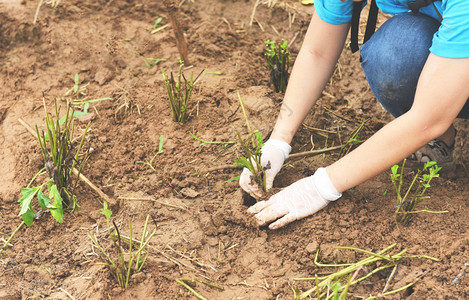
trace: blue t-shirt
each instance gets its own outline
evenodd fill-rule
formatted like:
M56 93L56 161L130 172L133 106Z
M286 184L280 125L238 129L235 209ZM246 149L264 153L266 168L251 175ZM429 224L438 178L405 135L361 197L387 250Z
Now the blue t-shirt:
M451 58L469 58L469 0L443 0L434 2L443 19L440 28L434 35L432 45L429 50L434 54L439 56ZM321 19L328 23L337 25L351 22L353 2L352 0L347 0L343 2L339 0L316 0L314 4L316 12ZM408 0L376 0L379 9L385 13L393 15L410 11L407 5ZM432 4L419 9L420 12L430 16L439 21L440 20Z

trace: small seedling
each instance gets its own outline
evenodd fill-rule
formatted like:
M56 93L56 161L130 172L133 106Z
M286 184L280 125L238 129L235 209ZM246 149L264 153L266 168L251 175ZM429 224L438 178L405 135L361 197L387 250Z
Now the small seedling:
M344 145L340 150L338 157L339 159L347 154L348 154L354 145L359 144L363 142L359 137L359 134L368 120L362 120L362 121L355 130L351 133L350 137Z
M243 102L238 91L238 97L246 123L248 130L249 135L247 139L248 140L244 140L239 132L240 131L236 131L242 152L244 156L241 156L234 160L234 164L248 169L253 175L250 181L257 183L260 188L266 193L266 176L265 171L270 168L270 163L263 167L261 164L261 157L262 153L261 150L264 145L262 136L259 131L252 131L244 106Z
M151 35L162 30L166 28L169 24L167 24L160 26L159 25L163 19L162 17L158 17L155 21L152 27Z
M153 29L156 29L161 22L163 18L162 17L158 17L155 21L153 25Z
M338 249L350 250L363 253L368 255L368 257L355 263L347 264L322 264L318 262L319 249L313 262L319 267L333 268L338 267L341 269L328 275L319 277L318 276L306 278L295 278L294 281L315 281L315 286L309 290L303 293L293 288L294 295L294 299L303 299L312 297L316 299L346 299L349 288L383 270L396 267L401 260L414 258L423 259L428 259L434 261L439 261L438 259L424 255L406 255L406 249L394 254L388 253L396 246L394 244L376 253L353 247L335 247ZM415 281L405 286L388 292L383 292L381 296L386 296L395 294L408 288L417 282ZM371 267L371 271L359 278L359 273ZM377 297L372 296L366 299L376 299Z
M112 213L109 209L105 201L101 212L105 217L109 236L112 241L113 249L113 256L108 249L104 248L93 233L89 232L89 235L94 245L97 247L104 257L105 261L97 264L107 266L111 271L113 276L122 288L127 288L131 275L141 271L148 257L149 253L147 249L148 244L153 236L156 234L156 227L148 236L148 223L151 216L147 216L144 226L140 241L133 240L132 225L129 220L129 236L127 237L123 236L114 221L112 223L115 231L112 232L110 217L111 218Z
M430 188L430 182L435 178L439 177L439 172L441 169L436 162L432 161L425 163L423 169L416 172L404 195L402 197L404 170L406 160L405 159L399 172L399 165L394 165L391 169L391 180L396 191L397 197L397 208L395 212L396 218L397 221L407 225L409 224L412 218L413 214L421 212L438 213L444 213L448 211L431 211L426 207L422 210L416 211L415 208L420 201L428 197L424 195L428 188Z
M216 290L224 291L224 288L198 279L184 278L180 278L175 280L176 282L180 284L192 293L194 294L194 296L201 300L207 300L207 298L206 298L194 290L188 283L193 283L198 282L203 284L211 288L218 289Z
M156 157L164 152L163 147L164 136L162 135L160 135L159 141L158 152L148 161L137 161L136 163L142 164L146 164L147 165L154 171L156 171L156 170L153 165L153 162Z
M274 41L267 40L265 43L266 45L265 54L270 72L271 76L271 80L274 86L276 92L280 92L285 93L289 77L289 71L290 67L291 59L290 53L288 49L288 45L287 41L283 40L278 44Z
M145 66L146 64L147 68L151 68L151 67L155 66L161 62L163 62L167 60L163 58L157 58L147 57L149 58L144 58Z
M225 149L235 144L237 142L233 141L207 141L200 138L196 136L196 135L189 131L189 134L195 139L199 141L200 141L200 146L207 145L207 144L214 145L223 145Z
M89 108L91 103L103 101L113 100L113 98L108 97L102 98L90 99L90 96L88 94L88 87L89 83L80 86L80 80L77 72L74 76L74 83L73 87L66 91L63 97L55 99L58 101L60 100L65 102L73 107L72 116L77 117L85 116L89 114ZM58 122L62 125L64 122L66 116L63 116Z
M33 178L26 188L21 188L20 209L20 215L27 226L31 225L36 214L32 207L32 202L36 196L42 211L49 210L52 216L61 224L63 220L63 206L67 207L74 211L78 206L75 190L78 183L79 175L83 168L88 158L87 150L81 158L86 135L89 129L89 123L79 138L80 141L78 145L74 145L74 132L73 111L70 104L67 106L67 110L63 124L59 123L59 108L55 100L55 117L48 113L45 106L45 101L43 96L45 115L46 133L40 133L36 125L36 132L44 162L44 168L39 171ZM48 173L49 179L37 186L31 187L32 183L43 173ZM78 169L78 175L73 172L74 168Z
M166 73L163 69L162 72L163 77L173 116L173 121L181 123L185 123L188 118L188 107L189 103L194 87L203 71L193 80L193 74L192 72L188 78L186 78L182 71L184 65L183 61L179 59L180 64L177 77L175 80L172 71L169 78Z

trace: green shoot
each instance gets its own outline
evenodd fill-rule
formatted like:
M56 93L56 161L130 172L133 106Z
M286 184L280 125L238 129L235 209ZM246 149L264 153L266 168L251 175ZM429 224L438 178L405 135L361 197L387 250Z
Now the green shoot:
M161 62L163 62L167 60L163 58L154 58L150 57L148 58L144 58L144 62L147 67L147 68L151 68L151 67L155 66Z
M362 121L356 129L351 133L350 137L341 149L339 153L339 158L343 157L344 156L350 151L353 146L354 145L359 144L363 142L359 137L360 132L363 128L365 124L368 120L362 120Z
M201 295L197 292L188 284L185 282L191 282L189 283L197 282L201 283L209 287L222 291L225 289L222 287L220 287L203 281L198 279L184 278L178 278L180 279L176 279L175 281L183 286L192 293L194 294L194 296L201 300L206 300L208 299Z
M89 235L93 243L99 250L104 257L104 262L98 263L96 264L106 266L111 272L113 276L122 288L127 288L132 275L141 271L149 254L147 247L151 239L156 233L156 227L147 237L148 231L148 223L150 218L149 214L146 218L140 241L136 241L133 237L132 229L132 225L129 221L129 236L127 237L123 236L114 221L113 223L114 229L114 233L111 229L110 220L112 213L107 207L107 203L104 201L104 206L101 212L105 217L109 236L115 251L113 252L118 257L113 257L108 249L104 248L93 233L89 232Z
M163 19L162 17L158 17L155 21L152 27L151 35L162 30L166 28L169 24L164 24L166 25L159 26L161 22Z
M63 220L63 210L64 206L73 210L79 207L77 201L75 190L79 180L79 176L88 158L88 152L82 153L86 135L89 129L89 123L79 138L79 145L74 144L74 134L73 111L70 104L68 105L63 125L59 121L59 109L55 100L55 117L48 113L45 107L45 101L43 96L45 115L46 132L40 133L36 125L36 132L44 163L44 167L35 175L26 188L21 188L21 196L19 200L20 206L20 215L27 226L31 226L33 222L36 212L32 209L32 202L36 197L42 211L49 210L52 216L61 224ZM47 173L49 179L37 186L31 187L32 183L41 175ZM78 169L78 174L74 175L73 170Z
M90 99L90 96L88 94L88 87L89 83L84 85L80 85L80 80L77 72L74 77L74 83L73 87L66 91L63 97L55 99L65 101L69 105L73 107L72 117L78 117L85 116L89 114L89 110L90 104L96 102L113 100L113 98L106 97L102 98ZM65 116L58 121L62 125L65 121Z
M137 161L136 163L142 164L146 164L147 165L154 171L156 171L156 170L153 165L153 162L156 157L164 152L163 148L164 136L162 135L160 135L159 141L158 152L148 161Z
M153 25L153 29L156 29L158 25L162 20L162 17L158 17L155 21Z
M256 182L261 189L266 193L266 178L265 171L270 168L270 164L264 167L261 164L261 149L264 145L262 136L259 131L252 131L244 106L243 102L238 91L238 97L249 133L248 139L244 140L238 130L236 132L243 156L238 157L234 162L235 165L243 167L248 169L253 175L250 181Z
M406 160L404 160L401 168L399 171L399 165L394 165L391 169L391 180L397 195L397 208L395 212L396 218L397 221L407 225L409 224L412 218L413 214L420 212L439 213L444 213L448 211L430 211L427 207L423 210L416 211L415 208L420 201L428 197L424 196L425 193L430 186L432 179L439 177L439 172L441 169L436 162L432 161L425 163L423 169L417 171L403 196L402 194L403 190L403 185L404 169Z
M162 74L170 104L174 122L185 123L188 118L188 107L189 103L193 90L198 78L204 72L202 71L194 80L192 72L188 78L186 78L182 71L184 65L183 61L179 59L180 64L177 77L175 80L172 71L168 78L164 70L162 70Z
M275 41L266 40L265 43L266 45L265 54L270 72L271 76L271 80L274 86L276 92L280 92L285 93L289 77L289 71L290 67L291 59L290 53L288 49L288 45L287 41L283 40L277 45Z
M205 144L219 145L223 145L225 148L230 147L230 146L235 144L237 142L233 141L206 141L196 136L196 135L189 131L189 134L195 139L199 141L200 141L200 146L207 145Z
M352 286L367 279L373 275L383 270L395 267L401 260L414 258L423 259L428 259L434 261L438 261L438 259L424 255L406 255L406 249L394 254L388 253L396 246L394 244L376 253L358 248L348 247L335 247L338 249L350 250L363 253L369 256L364 259L355 263L345 265L341 264L337 265L324 265L316 264L320 267L324 266L333 267L341 267L341 269L328 275L319 277L317 276L305 278L295 278L294 281L315 281L314 287L307 291L302 293L294 289L294 299L303 299L314 296L317 299L345 299L350 288ZM416 282L415 281L410 285L406 285L405 288L400 288L384 293L388 296L404 290ZM359 277L359 273L368 266L372 266L372 269L365 275ZM316 254L315 263L319 254L319 249Z
M205 72L204 73L204 74L217 75L222 75L222 72L218 71L207 71Z

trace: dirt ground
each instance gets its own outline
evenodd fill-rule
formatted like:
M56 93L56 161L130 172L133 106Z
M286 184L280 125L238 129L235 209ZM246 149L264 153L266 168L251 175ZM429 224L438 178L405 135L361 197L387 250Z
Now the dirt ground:
M196 282L190 285L206 299L293 299L292 288L304 291L314 286L312 281L300 282L293 279L335 271L316 266L314 260L317 249L322 263L354 262L365 257L355 252L335 249L336 246L350 246L375 251L396 243L396 250L407 249L408 253L433 256L440 260L410 259L402 261L389 284L388 292L420 279L411 287L386 299L469 299L469 212L467 122L456 120L458 132L455 154L458 164L456 171L435 180L424 203L432 210L449 210L446 214L417 214L409 226L397 225L394 216L396 195L387 172L345 193L343 197L320 212L276 231L255 227L246 212L249 204L235 181L225 182L240 173L239 169L223 167L232 164L238 153L237 146L226 148L221 145L201 145L189 132L206 141L235 141L235 131L247 132L237 97L237 91L244 100L252 126L267 137L272 130L283 95L273 92L263 52L265 40L288 40L293 58L297 55L314 7L301 5L300 1L260 1L253 15L255 0L185 0L180 7L180 14L188 45L191 68L184 74L207 72L197 84L193 95L189 121L182 125L173 122L160 70L177 72L179 55L171 26L152 34L155 19L162 17L159 27L170 23L162 1L136 0L63 0L55 10L47 4L42 6L33 25L38 1L2 0L0 4L0 175L0 238L5 241L20 223L18 202L20 191L43 165L38 143L19 122L19 117L31 126L43 126L42 91L49 108L73 86L75 73L90 99L113 98L90 104L90 114L77 124L81 127L91 120L89 143L94 150L83 173L116 203L112 207L114 219L125 234L128 220L139 233L148 214L152 217L151 228L158 227L149 247L150 255L142 271L132 276L129 288L122 290L105 267L95 264L100 258L88 235L92 231L105 244L105 219L100 213L102 197L85 184L80 184L78 194L81 210L66 214L62 225L46 214L29 228L22 228L0 258L0 299L196 299L194 295L174 280L181 278L197 279L222 288L218 289ZM343 144L363 119L368 120L359 137L365 139L391 119L376 101L366 82L357 55L345 49L330 83L294 138L293 153ZM337 151L321 155L290 160L275 182L276 187L284 187L337 159ZM380 295L391 271L370 277L349 291L350 298ZM154 170L138 161L150 160L157 152L161 134L164 138L163 151L153 162ZM167 59L149 68L144 62L149 58Z

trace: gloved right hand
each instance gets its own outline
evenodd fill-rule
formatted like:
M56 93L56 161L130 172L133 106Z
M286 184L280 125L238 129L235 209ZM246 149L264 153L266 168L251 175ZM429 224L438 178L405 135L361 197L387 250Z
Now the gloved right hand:
M328 205L329 201L335 201L343 195L337 191L330 179L325 168L319 168L314 175L301 179L274 195L269 200L258 202L249 208L248 212L255 215L258 225L262 226L273 221L269 226L270 229L277 229L286 225L292 222L313 214Z
M272 189L273 181L280 170L284 162L288 157L292 147L287 143L281 140L269 139L264 145L261 150L261 165L265 168L266 178L266 190ZM254 180L252 180L253 174L246 168L244 168L239 181L241 188L255 198L260 198L263 194L262 190Z

